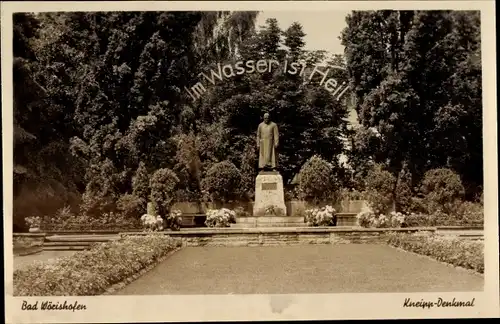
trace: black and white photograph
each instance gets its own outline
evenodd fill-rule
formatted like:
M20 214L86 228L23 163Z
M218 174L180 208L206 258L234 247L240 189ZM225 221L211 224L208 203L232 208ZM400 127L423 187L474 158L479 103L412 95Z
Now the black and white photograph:
M493 1L354 2L318 1L220 2L119 1L115 2L40 2L32 6L18 2L2 3L2 124L4 191L4 258L7 323L336 319L445 318L500 317L498 247L495 18Z

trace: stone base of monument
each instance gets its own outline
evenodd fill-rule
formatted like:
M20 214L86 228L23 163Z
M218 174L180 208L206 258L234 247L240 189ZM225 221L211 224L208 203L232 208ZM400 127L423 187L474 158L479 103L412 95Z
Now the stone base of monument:
M304 217L293 217L287 216L287 210L284 198L284 189L282 176L278 172L270 171L259 173L256 179L255 192L255 201L253 207L253 213L251 217L240 217L236 219L236 224L232 224L231 227L243 228L250 227L289 227L304 226Z
M256 178L255 193L255 201L253 207L253 212L252 216L286 216L286 207L284 197L283 180L281 175L277 172L271 171L260 172Z

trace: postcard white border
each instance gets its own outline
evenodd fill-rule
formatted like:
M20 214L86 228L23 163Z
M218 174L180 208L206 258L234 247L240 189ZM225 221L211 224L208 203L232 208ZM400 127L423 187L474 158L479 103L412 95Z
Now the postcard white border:
M276 2L272 1L248 2L167 2L153 1L149 2L119 1L107 2L2 2L2 102L4 198L4 230L6 323L40 323L63 322L73 323L92 322L200 321L251 320L336 319L442 318L476 318L500 316L499 285L497 193L496 81L495 1L297 1ZM484 153L485 247L485 292L430 293L318 294L274 295L122 296L25 298L12 296L13 253L12 248L12 190L12 148L12 12L71 11L94 11L213 10L305 11L346 10L398 9L419 10L445 9L466 10L481 10L483 85L483 149ZM23 300L49 300L53 301L74 300L87 305L87 312L35 312L21 311L20 306ZM403 308L402 303L407 296L415 300L426 300L439 298L475 299L476 308L435 308L431 309ZM273 312L271 305L277 298L287 306L280 312Z

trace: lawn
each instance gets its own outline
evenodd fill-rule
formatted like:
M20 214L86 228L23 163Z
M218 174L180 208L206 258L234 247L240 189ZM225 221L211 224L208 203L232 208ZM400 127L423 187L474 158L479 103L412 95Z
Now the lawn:
M386 245L348 244L346 245L312 245L249 247L189 247L177 252L152 270L117 293L121 295L176 294L270 294L297 293L359 293L382 292L435 292L458 291L483 291L484 281L481 275L448 266L423 256L405 252Z

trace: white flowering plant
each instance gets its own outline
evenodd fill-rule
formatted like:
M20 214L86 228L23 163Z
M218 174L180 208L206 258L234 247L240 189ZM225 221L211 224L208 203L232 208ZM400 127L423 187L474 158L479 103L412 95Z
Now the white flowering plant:
M141 220L143 227L145 231L162 231L164 228L164 224L163 219L159 216L155 216L148 214L144 214L141 218Z
M229 223L234 223L236 218L236 212L230 209L224 208L219 209L211 209L207 210L206 215L207 217L205 223L206 227L229 227Z
M162 231L165 229L170 229L177 230L180 228L182 220L181 216L182 212L179 210L172 210L168 215L166 219L164 219L160 216L155 216L148 214L144 214L141 218L141 222L145 231Z
M402 227L405 222L405 215L399 212L392 212L387 215L383 214L377 214L370 211L360 212L356 217L357 219L357 224L362 227L369 228L398 228Z
M182 222L182 212L179 210L171 210L166 219L166 227L171 229L174 230L179 230L181 226Z
M29 217L26 217L25 220L26 224L29 225L30 228L39 228L41 224L41 217L37 216L33 216Z
M309 209L305 211L305 222L310 226L330 226L335 225L336 221L336 210L331 206L328 205L321 208L317 208Z

